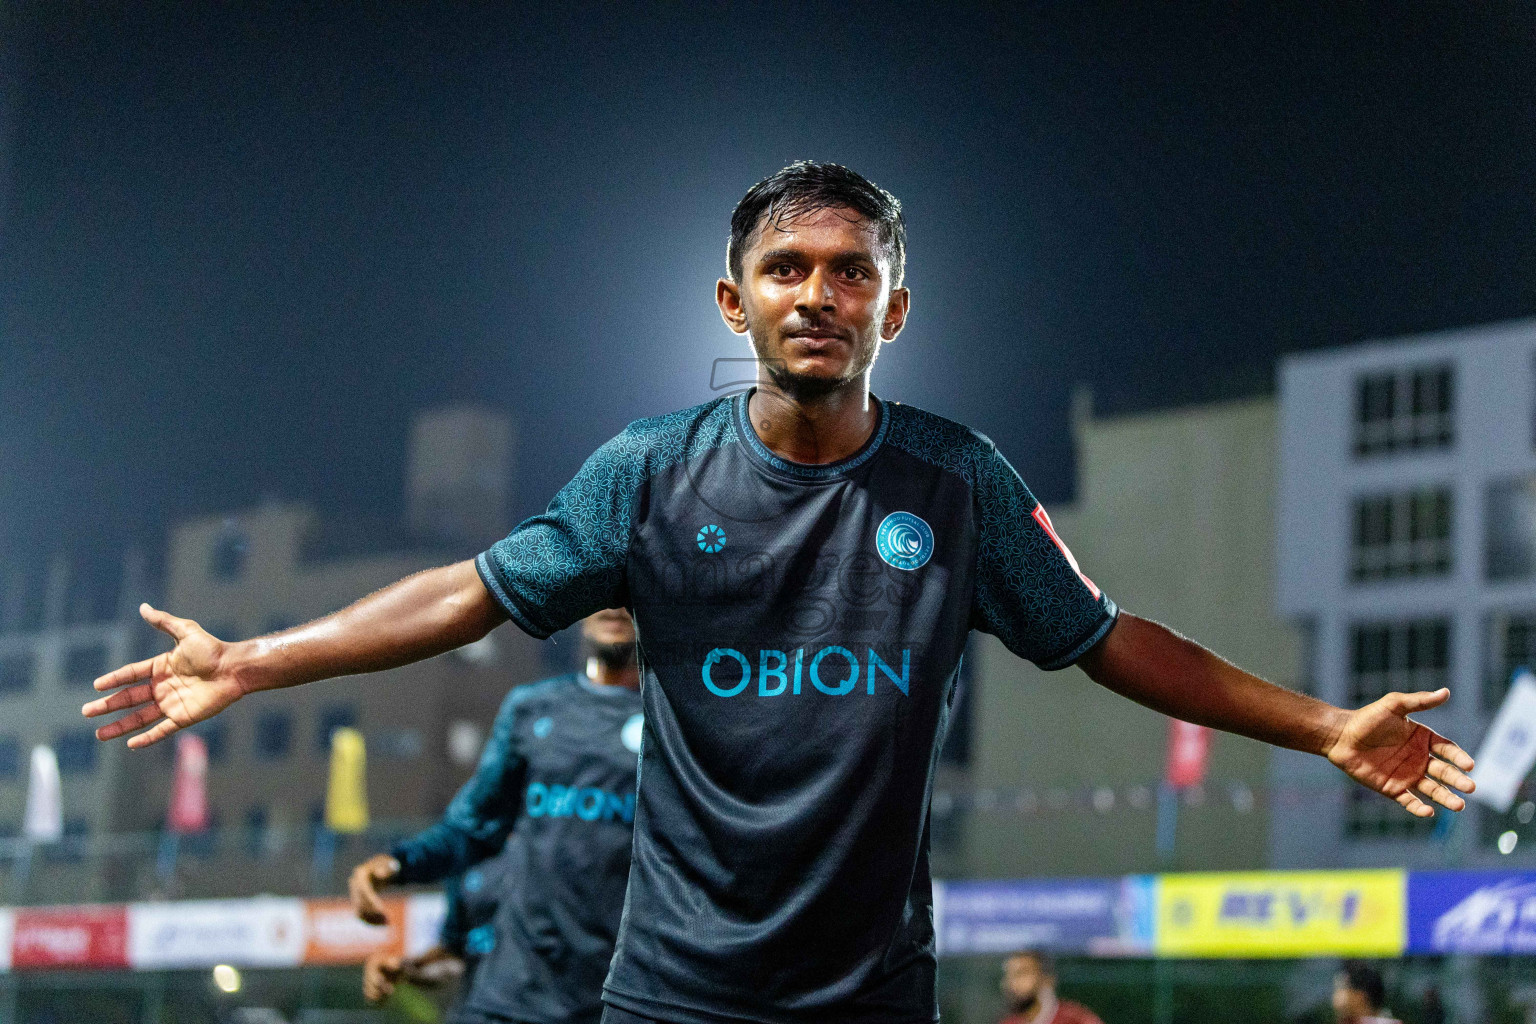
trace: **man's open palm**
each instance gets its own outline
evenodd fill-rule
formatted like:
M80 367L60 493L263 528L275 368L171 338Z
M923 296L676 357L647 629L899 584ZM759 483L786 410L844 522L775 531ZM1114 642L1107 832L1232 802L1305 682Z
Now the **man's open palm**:
M1343 727L1326 752L1329 760L1361 784L1397 801L1415 816L1428 817L1434 813L1429 800L1459 812L1466 804L1458 793L1471 793L1475 783L1464 773L1473 769L1473 759L1455 744L1407 716L1438 706L1449 698L1448 688L1432 692L1392 693L1348 715Z
M217 714L244 694L233 676L220 668L226 644L192 622L142 604L139 612L147 622L177 640L173 650L146 660L126 665L93 681L95 690L103 691L127 687L83 706L85 717L95 717L123 709L130 712L96 730L98 740L109 740L148 726L147 730L129 738L127 746L137 749L156 743L174 732Z

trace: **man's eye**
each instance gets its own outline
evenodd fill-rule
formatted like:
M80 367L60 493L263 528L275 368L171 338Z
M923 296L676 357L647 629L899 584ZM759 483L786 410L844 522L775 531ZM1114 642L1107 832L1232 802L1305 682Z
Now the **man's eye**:
M855 267L848 267L842 272L847 280L864 280L868 275L862 269Z
M775 265L770 271L771 275L783 277L791 275L794 271L793 266L786 264Z

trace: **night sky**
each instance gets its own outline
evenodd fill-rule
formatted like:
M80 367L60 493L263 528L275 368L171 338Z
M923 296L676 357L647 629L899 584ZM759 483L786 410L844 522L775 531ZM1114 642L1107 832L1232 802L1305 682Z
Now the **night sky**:
M468 397L508 408L519 423L517 512L540 508L590 451L629 421L708 399L712 359L747 354L712 306L731 207L751 183L797 157L846 162L897 194L909 216L912 321L876 367L876 392L963 420L991 435L1045 500L1071 497L1068 394L1086 381L1104 413L1263 393L1282 352L1536 313L1536 17L1532 8L1413 4L1215 7L1203 18L1147 3L1026 13L901 11L894 5L719 5L701 14L411 5L381 16L358 4L284 8L46 3L0 6L0 561L89 544L155 541L169 521L277 497L314 499L336 515L398 510L408 415L417 408Z

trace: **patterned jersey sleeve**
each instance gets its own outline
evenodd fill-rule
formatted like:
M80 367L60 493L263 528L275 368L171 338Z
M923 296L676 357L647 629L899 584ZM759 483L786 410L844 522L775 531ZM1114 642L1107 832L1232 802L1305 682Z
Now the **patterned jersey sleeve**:
M535 637L544 638L597 611L627 604L626 571L633 497L644 472L638 448L628 430L596 451L541 514L527 519L475 560L482 581L518 626Z
M1080 570L1072 554L1056 534L1048 516L1009 462L988 441L977 460L975 478L979 549L972 613L973 627L996 635L1012 652L1048 670L1069 666L1107 634L1119 612L1115 604Z

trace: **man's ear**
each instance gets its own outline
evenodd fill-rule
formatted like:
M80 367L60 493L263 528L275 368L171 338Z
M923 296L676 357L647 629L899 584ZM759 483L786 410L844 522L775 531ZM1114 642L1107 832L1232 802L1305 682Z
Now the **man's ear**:
M898 335L905 325L910 309L910 292L906 287L892 289L882 326L881 335L883 341L890 342Z
M747 319L744 309L740 287L738 284L726 278L722 278L717 281L716 301L723 319L727 325L734 333L741 334L747 333L748 329Z

